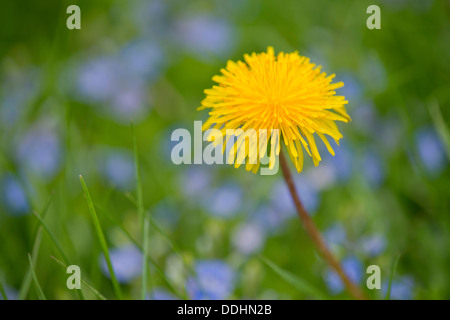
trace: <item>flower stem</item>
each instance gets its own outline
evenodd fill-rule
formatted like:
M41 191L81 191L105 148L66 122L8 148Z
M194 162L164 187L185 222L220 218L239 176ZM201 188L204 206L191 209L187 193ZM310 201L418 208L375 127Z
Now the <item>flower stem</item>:
M366 298L360 289L348 278L337 259L334 256L328 249L319 231L302 204L298 195L296 189L289 167L283 152L280 149L280 164L282 169L283 175L288 187L296 209L299 216L306 230L316 246L320 253L327 262L337 273L345 285L347 289L354 298L360 300L365 300Z

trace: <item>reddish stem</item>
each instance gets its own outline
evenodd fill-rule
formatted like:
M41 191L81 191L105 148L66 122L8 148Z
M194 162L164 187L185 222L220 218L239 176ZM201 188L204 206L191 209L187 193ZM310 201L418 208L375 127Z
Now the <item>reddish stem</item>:
M365 300L366 298L362 292L348 277L338 261L328 249L318 229L303 206L297 193L295 185L287 162L283 152L280 149L280 155L279 157L283 175L288 187L296 209L299 216L306 230L322 256L327 262L337 273L352 296L359 300Z

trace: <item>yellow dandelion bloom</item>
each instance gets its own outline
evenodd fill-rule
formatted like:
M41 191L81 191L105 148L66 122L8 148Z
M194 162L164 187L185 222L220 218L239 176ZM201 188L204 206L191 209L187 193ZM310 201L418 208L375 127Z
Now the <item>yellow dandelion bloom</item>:
M202 102L199 110L208 108L212 109L209 113L210 117L203 126L203 131L212 128L223 132L227 129L240 129L269 130L278 129L291 159L295 165L298 172L302 171L303 165L303 147L312 158L316 167L321 160L315 140L315 133L321 139L330 153L334 156L334 152L327 139L326 134L337 142L342 138L335 121L349 122L350 118L345 109L345 97L336 95L335 89L342 87L342 82L332 83L335 74L328 76L308 58L300 55L297 51L292 53L280 53L275 56L273 47L268 47L267 52L249 54L244 55L245 62L241 61L228 61L226 67L220 70L222 75L216 75L212 79L219 84L205 91L206 97ZM247 164L246 169L256 172L260 165L259 161L255 164ZM244 156L250 156L247 151Z

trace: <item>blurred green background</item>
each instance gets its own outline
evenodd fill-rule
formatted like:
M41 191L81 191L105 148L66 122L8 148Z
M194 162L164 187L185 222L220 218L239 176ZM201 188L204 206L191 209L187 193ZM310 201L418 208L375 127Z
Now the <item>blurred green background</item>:
M392 299L450 299L449 173L450 135L448 128L450 93L450 1L413 0L369 1L264 1L249 0L201 1L64 1L48 0L44 1L2 1L0 8L0 282L8 299L39 299L36 279L48 299L76 299L77 295L66 287L67 271L49 256L80 266L83 279L109 299L116 298L79 179L81 173L87 184L109 247L113 266L125 299L140 298L142 256L139 246L141 238L136 199L135 169L130 121L134 122L141 175L144 206L152 221L149 236L150 271L147 297L151 299L345 299L350 298L337 277L317 254L293 209L280 172L274 176L255 175L231 166L175 165L171 162L171 132L177 128L193 129L193 120L205 120L208 112L196 110L213 80L228 59L239 60L246 53L265 51L270 44L277 52L298 50L346 85L338 91L349 100L348 110L353 122L339 126L344 137L335 157L327 156L316 169L308 158L303 172L295 176L300 196L350 277L359 284L371 299L384 299L393 263L398 258L390 292ZM375 264L381 267L382 290L366 289L366 267ZM81 30L66 29L67 9L72 3L81 7ZM381 9L381 30L368 30L366 7L376 3ZM97 298L91 290L83 286L85 298ZM31 276L28 252L32 257L36 280ZM43 228L33 212L42 217Z

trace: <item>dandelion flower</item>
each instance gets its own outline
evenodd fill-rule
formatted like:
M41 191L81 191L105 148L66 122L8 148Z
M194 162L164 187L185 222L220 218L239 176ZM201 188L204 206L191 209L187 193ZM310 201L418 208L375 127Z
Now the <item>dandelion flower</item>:
M335 74L328 76L321 71L321 67L311 63L309 58L302 56L297 52L275 54L273 47L268 47L267 52L246 54L243 61L228 61L226 68L221 69L221 75L217 75L212 78L217 84L210 89L205 90L206 97L202 102L199 110L210 108L209 118L204 124L202 130L217 129L224 133L229 129L249 129L270 131L277 129L298 172L302 172L303 164L303 148L312 159L316 167L321 159L316 143L315 134L321 139L330 153L334 156L334 152L327 139L326 134L337 142L342 138L335 121L349 122L350 118L345 109L345 97L336 95L335 89L342 87L342 82L332 83ZM260 166L259 160L254 164L247 163L246 169L256 172ZM249 157L249 148L243 148L245 158ZM279 155L279 146L275 152ZM236 156L236 150L232 156Z

